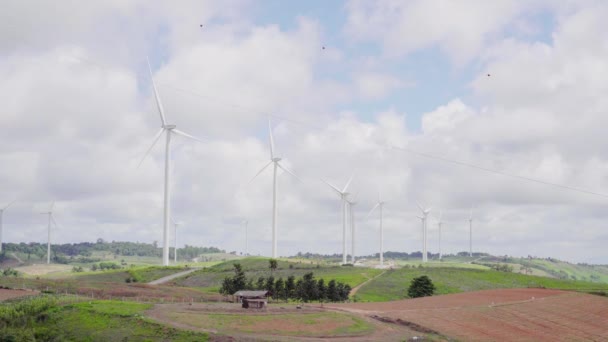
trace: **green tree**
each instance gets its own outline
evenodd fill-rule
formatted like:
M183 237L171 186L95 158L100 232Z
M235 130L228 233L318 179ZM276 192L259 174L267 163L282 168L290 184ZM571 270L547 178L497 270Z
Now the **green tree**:
M259 277L256 284L256 289L259 290L263 290L265 289L265 285L266 281L264 277Z
M408 297L415 298L427 296L432 296L436 288L435 287L430 278L429 279L426 275L422 275L424 276L417 277L412 280L410 285L408 289Z
M272 293L274 292L275 278L271 275L266 279L265 290L266 290Z
M282 299L287 299L285 293L285 283L283 279L284 278L279 278L274 284L273 298L281 300Z
M335 302L339 300L338 292L336 284L336 281L332 279L332 280L329 281L327 288L327 299L332 302Z
M238 263L234 263L233 266L234 275L233 280L233 286L234 292L245 289L246 285L246 277L241 265Z
M323 301L325 301L327 298L327 287L324 283L324 279L319 279L317 282L317 288L318 300Z
M296 296L295 292L296 288L295 283L295 277L292 275L288 277L285 286L286 290L286 294L287 298L295 298Z
M278 263L276 259L270 259L269 262L269 267L271 271L271 275L278 267Z

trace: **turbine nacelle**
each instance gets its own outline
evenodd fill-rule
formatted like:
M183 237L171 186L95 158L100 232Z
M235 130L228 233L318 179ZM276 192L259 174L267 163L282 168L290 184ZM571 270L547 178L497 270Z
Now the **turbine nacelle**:
M275 157L271 159L273 163L274 162L277 163L281 161L283 159L279 157Z
M167 130L171 130L176 128L176 125L172 125L168 124L163 126L162 127Z

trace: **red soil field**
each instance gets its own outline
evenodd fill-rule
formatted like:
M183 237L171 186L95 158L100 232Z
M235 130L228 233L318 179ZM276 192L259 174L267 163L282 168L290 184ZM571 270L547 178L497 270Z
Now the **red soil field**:
M4 289L0 289L0 301L4 301L10 299L27 296L37 295L39 293L38 291L20 290Z
M324 307L354 312L368 316L375 316L403 325L410 323L435 331L447 337L470 341L560 341L565 340L608 341L608 298L586 294L554 290L538 289L505 289L473 292L381 303L326 304Z

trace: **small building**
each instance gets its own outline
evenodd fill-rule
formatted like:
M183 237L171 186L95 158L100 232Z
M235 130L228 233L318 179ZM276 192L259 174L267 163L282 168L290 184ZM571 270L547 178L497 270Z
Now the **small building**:
M259 308L261 309L266 307L267 303L267 298L272 294L268 291L255 291L241 290L243 291L238 291L233 294L234 302L243 304L243 308Z

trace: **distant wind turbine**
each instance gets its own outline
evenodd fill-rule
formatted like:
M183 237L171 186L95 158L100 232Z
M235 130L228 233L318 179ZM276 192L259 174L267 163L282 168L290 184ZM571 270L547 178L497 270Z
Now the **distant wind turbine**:
M54 205L54 202L52 202L48 212L43 212L40 214L48 215L48 227L47 248L47 264L50 264L51 244L51 226L52 222L57 228L57 224L54 219L52 214Z
M297 179L301 181L301 180L296 174L286 167L279 162L283 159L275 156L273 135L272 134L272 130L270 120L268 121L269 131L270 159L270 162L260 169L258 172L249 182L250 183L256 178L269 166L273 163L273 202L272 225L272 258L278 258L277 243L277 210L278 212L277 203L277 169L280 168L286 172L290 174Z
M179 225L183 224L183 222L177 222L172 219L172 221L174 225L174 263L177 263L177 249L178 251L177 244L177 229Z
M161 100L154 81L150 64L148 59L148 68L161 121L161 128L154 138L152 144L143 157L138 166L142 163L160 138L162 134L166 132L165 161L164 194L164 209L163 232L163 253L162 260L163 266L169 266L169 228L171 221L170 211L171 193L170 181L171 167L171 138L172 134L175 134L198 141L202 141L180 130L176 129L176 125L167 124L164 111Z
M347 255L346 257L347 249L347 245L346 241L347 233L346 235L347 215L348 205L347 198L349 194L347 191L348 187L352 181L354 176L353 174L350 178L343 189L340 189L326 181L322 179L321 180L334 190L340 197L342 202L342 214L343 236L343 257L342 264L347 264Z
M355 216L355 212L354 207L357 203L356 194L352 200L347 199L348 207L348 211L350 216L349 221L350 219L351 239L351 262L354 266L356 260L355 259L355 253L356 235Z
M439 260L443 259L442 258L441 242L442 224L443 224L442 219L442 212L440 211L437 222L438 228L438 235L439 247Z
M472 257L472 227L473 217L472 215L473 211L473 207L472 205L470 210L469 225L469 231L470 235L469 248L469 256Z
M428 216L431 210L431 207L424 209L418 202L417 204L418 208L422 211L422 216L418 216L418 218L420 218L422 222L422 243L423 241L422 259L423 263L428 261L427 242L427 224Z
M4 207L0 209L0 252L2 252L2 248L3 228L3 217L4 211L10 207L16 200L14 200Z
M380 212L380 254L379 252L380 258L380 266L383 267L384 265L383 260L383 209L385 202L381 200L381 197L379 192L378 196L378 200L374 207L371 209L367 216L369 217L374 211L377 208L379 208Z

